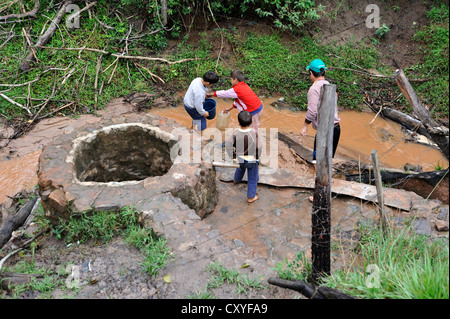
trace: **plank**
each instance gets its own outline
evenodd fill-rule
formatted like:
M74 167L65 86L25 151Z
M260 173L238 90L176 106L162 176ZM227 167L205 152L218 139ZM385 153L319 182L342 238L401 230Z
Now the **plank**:
M301 176L287 169L279 169L274 173L268 168L260 167L258 184L278 187L283 188L295 188L314 189L315 183L314 176ZM357 182L333 179L331 190L333 194L340 195L349 196L372 202L377 203L377 191L374 185L361 184ZM393 208L400 209L404 211L410 211L412 206L413 202L423 198L413 192L406 191L401 189L383 188L385 205ZM231 168L216 167L216 171L220 174L219 180L223 182L232 182L233 180L235 169ZM242 181L247 181L246 173Z

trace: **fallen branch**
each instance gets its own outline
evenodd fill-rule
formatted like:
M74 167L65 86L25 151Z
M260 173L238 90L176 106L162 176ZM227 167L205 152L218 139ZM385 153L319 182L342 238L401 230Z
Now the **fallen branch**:
M279 287L284 288L290 289L296 291L300 293L309 299L357 299L340 291L335 289L323 286L317 287L302 281L290 281L272 277L268 279L268 283Z
M35 4L33 9L30 11L25 13L19 14L12 14L4 16L0 16L0 24L5 23L11 23L16 22L19 20L9 21L7 20L13 19L17 19L36 18L36 13L38 12L40 5L39 0L35 0Z
M165 83L165 81L160 77L155 74L154 74L147 68L137 63L135 63L136 66L142 68L147 71L150 75L153 81L156 82L155 78L156 78L163 83Z
M9 97L2 93L0 93L0 96L4 98L6 100L12 104L21 108L25 110L26 110L29 115L32 115L31 111L26 107L19 103L14 101L15 100L10 99Z
M112 53L104 50L89 48L62 48L52 47L40 46L36 45L35 47L58 50L78 51L83 50L87 51L100 53L109 56L109 55L120 59L142 60L153 61L157 61L169 64L170 65L187 62L190 61L198 60L201 58L189 58L176 61L170 61L166 59L160 58L156 58L141 56L135 56L123 55L119 53Z
M48 43L48 42L56 30L65 12L67 6L73 2L71 1L65 1L61 6L59 10L46 31L38 40L34 48L38 48L43 46ZM31 62L35 61L33 50L31 51L22 62L19 67L21 71L28 71L31 67Z
M10 239L12 232L22 225L26 220L32 211L35 204L37 200L37 198L31 200L26 204L18 211L14 213L11 213L6 210L3 211L3 217L2 224L0 228L0 248L2 248L5 243Z
M433 140L438 146L441 151L448 160L449 158L449 132L448 128L442 127L437 123L433 120L428 111L422 104L420 100L408 80L406 76L401 68L399 68L394 75L394 78L401 91L405 97L408 101L414 112L422 123L429 134ZM394 61L396 64L398 63Z

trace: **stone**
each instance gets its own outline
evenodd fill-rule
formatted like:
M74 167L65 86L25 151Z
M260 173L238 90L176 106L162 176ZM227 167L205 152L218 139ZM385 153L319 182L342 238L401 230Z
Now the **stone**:
M449 219L449 205L440 207L437 215L437 219L440 220L448 221Z
M421 235L430 236L432 231L432 229L430 223L427 219L423 218L419 218L419 219L414 220L413 224L414 230L416 234Z
M436 220L435 225L436 229L440 232L445 232L449 230L449 223L445 221L441 220L437 219L439 220Z

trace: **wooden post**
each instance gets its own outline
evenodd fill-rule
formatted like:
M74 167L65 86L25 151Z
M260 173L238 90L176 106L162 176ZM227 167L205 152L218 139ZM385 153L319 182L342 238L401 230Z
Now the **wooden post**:
M329 275L331 269L330 252L331 212L331 177L333 137L336 91L336 85L327 84L322 87L321 96L321 102L318 117L318 126L316 138L316 176L313 201L312 214L312 243L311 247L312 253L312 280L317 282L322 275Z
M429 134L434 141L438 146L443 154L449 159L449 132L448 128L440 126L435 122L429 114L428 110L423 106L417 95L408 80L402 69L399 68L395 73L394 78L401 91L404 96L408 101L417 116L422 123Z
M372 164L374 172L375 181L377 192L377 199L380 215L380 222L383 232L387 231L386 230L386 219L384 205L384 199L382 183L381 174L379 167L377 150L375 148L371 153Z

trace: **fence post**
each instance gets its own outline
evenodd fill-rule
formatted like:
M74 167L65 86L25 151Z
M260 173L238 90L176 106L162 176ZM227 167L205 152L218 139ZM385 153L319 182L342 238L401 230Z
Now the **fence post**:
M311 247L312 257L312 280L316 282L323 275L329 275L331 268L330 252L331 212L331 179L332 157L334 121L336 90L336 85L327 84L322 87L321 96L321 100L318 117L318 126L316 138L316 176L312 209L312 243Z
M386 230L386 220L384 204L384 199L382 181L381 175L379 167L378 156L377 151L375 148L371 153L372 166L373 166L375 182L376 185L377 195L378 208L380 213L380 221L383 232L387 231Z

